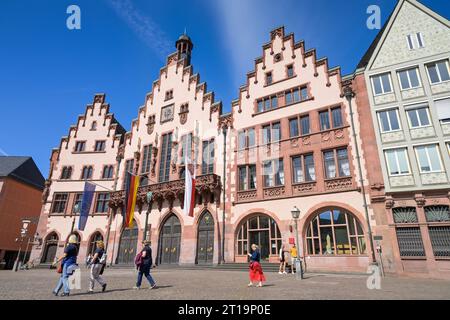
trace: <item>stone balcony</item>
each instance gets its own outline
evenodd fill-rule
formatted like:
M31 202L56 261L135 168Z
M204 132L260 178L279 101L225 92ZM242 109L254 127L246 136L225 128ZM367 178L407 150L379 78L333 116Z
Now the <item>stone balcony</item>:
M152 192L150 206L156 203L158 210L162 211L164 201L167 201L170 209L173 207L175 200L178 200L182 209L184 204L185 179L181 179L158 183L157 183L139 187L136 201L136 205L139 211L142 210L143 204L149 204L147 197L148 192ZM200 203L200 199L205 205L209 202L215 202L217 206L220 202L220 196L222 188L220 175L212 174L197 176L196 179L196 197L197 203ZM110 197L109 206L114 209L120 208L123 206L125 197L125 190L120 190L122 191L111 192Z

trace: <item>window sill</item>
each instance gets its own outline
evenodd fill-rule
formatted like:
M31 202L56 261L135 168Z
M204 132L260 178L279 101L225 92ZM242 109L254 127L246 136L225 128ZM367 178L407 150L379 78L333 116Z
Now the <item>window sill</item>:
M73 151L72 154L101 154L106 153L106 151Z

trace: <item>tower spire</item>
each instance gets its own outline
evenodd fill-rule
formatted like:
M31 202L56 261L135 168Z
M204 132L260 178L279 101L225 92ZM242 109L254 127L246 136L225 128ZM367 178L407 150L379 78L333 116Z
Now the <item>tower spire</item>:
M191 53L193 48L193 44L190 38L186 33L186 28L185 26L184 34L180 36L176 42L176 46L178 55L178 59L185 59L186 66L190 65L191 61Z

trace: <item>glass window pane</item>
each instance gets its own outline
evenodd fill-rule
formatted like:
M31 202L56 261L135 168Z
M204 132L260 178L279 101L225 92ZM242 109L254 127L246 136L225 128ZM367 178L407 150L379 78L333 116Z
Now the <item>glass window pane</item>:
M431 164L431 167L432 171L440 171L442 170L441 165L439 150L437 145L426 146Z
M303 169L302 171L301 157L294 157L293 159L292 157L293 176L294 183L296 183L303 182L304 180Z
M330 129L330 123L329 118L328 111L324 111L319 113L320 121L321 130L325 130Z
M262 131L263 134L262 139L263 144L271 143L270 142L270 126L264 126Z
M298 121L296 117L295 119L290 119L289 121L290 133L290 137L295 137L299 135L298 125Z
M249 188L252 189L256 189L256 165L250 165L249 168L249 180L250 178L249 184Z
M299 91L299 89L294 89L293 92L293 100L296 102L300 100Z
M339 176L343 177L344 176L350 176L350 170L348 158L347 149L339 149L337 152L338 160L339 172Z
M336 253L339 254L351 254L350 246L347 231L347 227L345 226L334 227L335 238L336 244Z
M253 128L249 128L251 129L248 129L248 145L249 147L254 146L256 141L255 140L255 130Z
M333 209L333 220L334 224L346 224L346 217L345 219L346 214L345 212L341 212L341 210L337 209Z
M262 112L263 110L263 103L261 99L259 102L258 100L258 106L257 104L258 110L258 112Z
M442 61L437 63L437 67L439 71L439 73L441 77L441 81L445 81L450 80L449 72L447 68L446 62L444 61Z
M428 160L426 148L425 146L419 146L421 147L416 147L418 160L419 165L422 172L430 172L431 170L431 166Z
M335 178L336 176L336 169L334 156L334 152L333 151L323 152L324 157L324 161L326 178L330 179L331 178Z
M321 227L320 230L321 240L322 250L322 254L327 255L335 254L334 253L334 245L332 229L331 227Z
M285 103L288 104L292 103L292 93L289 91L288 90L285 94Z
M239 170L239 190L246 190L247 188L247 172L246 167L240 167Z
M408 72L410 80L410 84L412 88L418 87L419 86L419 82L418 78L417 69L415 68L413 69L408 70Z
M269 221L268 217L264 216L259 216L259 228L261 229L265 228L269 228Z
M409 110L407 111L409 119L410 119L410 123L412 128L418 127L420 126L418 116L416 111L418 111L415 109L413 110Z
M400 171L398 167L396 158L396 154L395 150L389 150L385 151L387 163L388 165L390 175L396 175L400 174Z
M384 93L388 93L392 91L391 88L389 74L385 74L381 76L382 86L383 84L383 89Z
M256 217L252 217L249 221L249 229L258 229L258 223L257 225L258 219L257 215Z
M374 92L375 94L379 94L383 93L381 85L381 80L379 76L374 76L372 79L374 88Z
M391 131L389 122L388 117L388 113L385 111L381 111L383 112L379 112L379 118L382 132L384 132Z
M314 181L316 180L314 162L313 155L306 155L304 156L305 168L305 180L308 181Z
M239 145L239 149L244 149L246 146L246 140L245 131L241 131L241 133L240 131L238 135ZM184 146L183 144L183 148L184 150Z
M406 149L402 149L398 150L395 150L396 155L398 160L400 173L403 174L409 173L409 169L407 155Z
M270 108L270 98L269 100L268 98L264 100L264 110L269 110Z
M403 89L409 89L410 87L410 85L408 79L407 71L406 70L404 71L400 71L399 74L400 82L402 90Z
M399 130L400 128L398 116L397 111L396 109L392 110L389 110L388 113L391 126L391 130Z
M331 225L331 211L329 210L324 212L323 212L319 214L319 222L320 226L327 225Z
M301 126L301 134L304 135L308 134L310 133L309 116L303 116L300 118Z
M281 134L280 123L275 123L273 124L272 125L272 141L279 141L281 138Z
M418 118L420 119L420 123L423 127L424 126L430 125L430 123L428 115L428 108L421 108L417 110L418 116Z
M277 161L273 161L275 162L275 176L276 182L275 180L276 185L284 185L284 163L282 159L281 159Z
M276 96L273 96L271 99L271 105L272 109L277 108L278 106L278 100Z
M431 83L438 83L440 82L439 77L437 73L436 65L434 64L428 66L428 71Z
M332 109L332 113L333 125L334 128L341 127L342 125L342 120L341 107Z

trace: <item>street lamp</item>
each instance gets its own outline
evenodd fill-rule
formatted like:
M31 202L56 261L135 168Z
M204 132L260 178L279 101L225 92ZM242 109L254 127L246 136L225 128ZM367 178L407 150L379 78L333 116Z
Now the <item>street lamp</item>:
M291 211L292 218L293 218L295 223L296 241L297 249L298 251L297 256L295 260L296 272L296 279L300 280L303 279L303 273L302 262L300 258L301 254L299 241L298 226L298 220L300 215L300 211L295 205L294 207Z
M16 238L16 242L20 242L20 244L18 254L15 263L14 271L17 272L19 267L20 256L21 252L22 246L23 241L26 236L28 232L28 227L31 222L31 220L27 219L23 219L22 222L22 227L20 233L20 238Z

